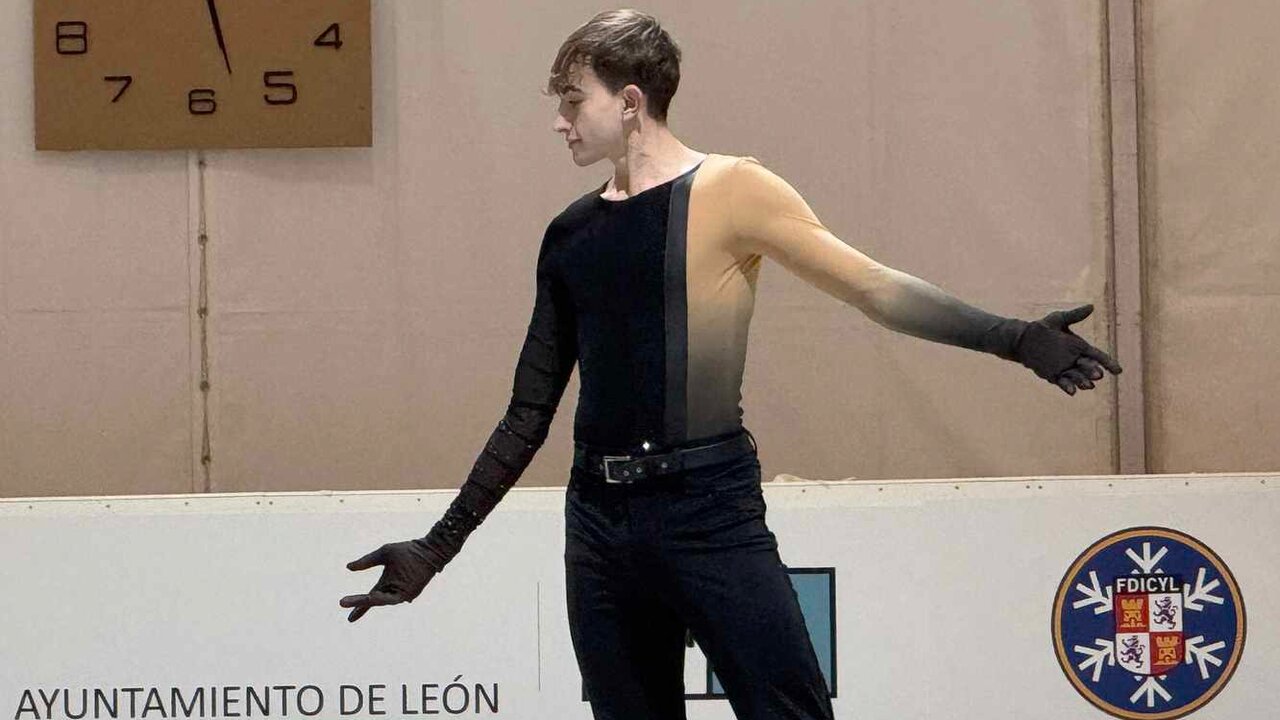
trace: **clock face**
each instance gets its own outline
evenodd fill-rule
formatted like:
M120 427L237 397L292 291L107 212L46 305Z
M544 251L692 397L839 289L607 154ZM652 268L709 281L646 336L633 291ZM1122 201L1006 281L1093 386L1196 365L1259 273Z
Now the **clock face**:
M370 0L34 0L34 78L36 146L37 150L354 146L372 145Z

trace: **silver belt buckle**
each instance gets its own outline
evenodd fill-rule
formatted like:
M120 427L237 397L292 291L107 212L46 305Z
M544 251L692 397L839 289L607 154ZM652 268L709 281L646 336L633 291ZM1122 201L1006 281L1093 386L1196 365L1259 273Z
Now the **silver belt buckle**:
M629 461L633 459L633 456L602 456L604 467L604 479L606 483L619 484L628 484L633 481L614 478L611 476L609 463L612 461Z

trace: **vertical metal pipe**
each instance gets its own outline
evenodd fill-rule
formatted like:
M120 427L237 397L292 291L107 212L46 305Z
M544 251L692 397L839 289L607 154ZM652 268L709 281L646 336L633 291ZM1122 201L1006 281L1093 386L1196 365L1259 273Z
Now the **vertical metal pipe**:
M1115 380L1116 433L1115 468L1120 474L1140 474L1148 471L1147 450L1145 380L1143 349L1143 282L1141 222L1140 152L1141 94L1139 64L1140 0L1106 0L1106 59L1107 111L1109 126L1111 222L1111 287L1115 353L1124 370Z

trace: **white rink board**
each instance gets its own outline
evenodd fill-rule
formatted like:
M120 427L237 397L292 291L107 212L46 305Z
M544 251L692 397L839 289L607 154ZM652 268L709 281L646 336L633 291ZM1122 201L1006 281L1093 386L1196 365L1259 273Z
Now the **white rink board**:
M117 690L121 717L168 718L170 690L206 688L206 701L227 686L236 704L203 717L264 717L239 688L312 685L308 710L323 696L323 718L411 717L416 714L450 715L436 694L459 677L469 692L465 715L495 716L473 687L497 688L498 718L589 718L569 640L564 601L562 489L513 489L455 560L412 605L374 609L358 623L348 624L338 597L367 590L378 572L349 573L343 565L382 543L422 535L441 514L456 491L181 496L0 501L0 564L6 601L0 625L0 718L67 717L60 699L49 713L37 693L69 688L75 713L82 689ZM767 483L768 518L789 567L834 567L837 689L834 705L839 718L895 720L906 717L973 719L1028 717L1058 720L1108 717L1077 693L1056 661L1049 625L1057 586L1078 555L1104 536L1134 526L1163 526L1189 534L1214 550L1235 575L1249 620L1242 660L1220 694L1189 717L1206 720L1273 717L1280 656L1275 598L1280 598L1280 478L1253 474L858 483ZM341 712L341 686L384 685L383 715ZM690 699L689 718L732 718L724 699ZM268 717L304 718L288 690L277 690ZM149 687L165 694L165 711L142 712ZM131 715L125 688L143 688ZM697 679L700 656L690 650L690 677ZM423 684L438 684L425 705L420 697ZM450 706L456 710L464 696L455 687Z

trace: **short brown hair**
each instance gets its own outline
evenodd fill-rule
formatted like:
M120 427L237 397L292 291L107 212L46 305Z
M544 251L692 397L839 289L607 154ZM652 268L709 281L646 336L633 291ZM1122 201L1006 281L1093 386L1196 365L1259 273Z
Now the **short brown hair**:
M629 84L637 85L645 94L650 116L665 123L670 102L679 86L681 51L674 41L653 16L634 9L620 9L600 13L571 33L561 46L553 63L546 89L547 94L559 95L564 91L571 67L577 63L589 65L612 94Z

